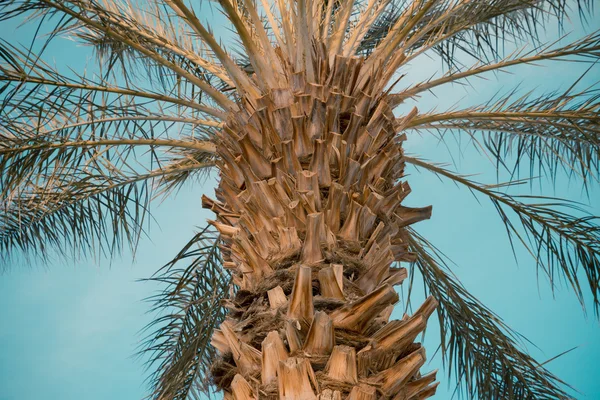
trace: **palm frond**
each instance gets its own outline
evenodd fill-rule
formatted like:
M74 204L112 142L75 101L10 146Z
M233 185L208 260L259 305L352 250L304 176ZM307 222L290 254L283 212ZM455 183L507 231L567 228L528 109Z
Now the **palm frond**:
M96 96L109 95L118 100L123 100L118 106L131 108L135 104L142 104L147 107L152 105L160 110L168 109L177 106L183 109L194 111L199 122L203 122L204 115L210 115L214 120L205 120L208 125L216 125L223 116L222 111L200 103L194 93L188 94L179 90L176 95L134 86L122 86L102 77L68 76L61 73L41 59L39 54L34 54L24 48L14 46L4 41L0 41L0 81L5 83L0 89L2 96L2 110L4 114L18 112L18 115L12 115L12 120L23 114L27 116L51 115L48 119L52 119L52 113L65 108L79 108L81 112L107 105L94 103Z
M174 115L155 113L122 97L114 99L104 96L96 100L105 106L97 107L95 101L69 94L64 99L59 95L47 95L41 101L29 92L25 98L7 102L0 114L0 165L4 172L0 180L0 191L5 198L12 198L12 192L34 185L39 187L56 180L62 181L66 178L76 183L78 174L85 176L92 170L109 180L114 176L132 174L154 167L150 164L144 164L137 148L147 148L146 160L159 166L165 163L160 159L176 148L183 151L199 153L192 157L203 163L214 160L215 146L211 141L214 134L204 129L197 131L197 120ZM181 131L182 125L191 126L192 135L178 138L171 131ZM45 106L44 101L58 104L54 110ZM140 156L132 164L130 156ZM33 108L27 107L33 101ZM44 113L37 110L44 107Z
M213 152L208 152L200 148L186 148L180 147L173 149L169 162L164 168L165 173L158 178L156 182L157 194L155 195L165 198L186 184L190 184L193 178L196 178L196 182L206 182L209 173L215 169L217 165L217 158Z
M542 269L554 289L557 280L564 280L572 288L585 310L585 300L580 279L584 276L588 283L593 299L593 305L596 316L600 315L600 227L598 223L599 217L588 214L580 204L561 199L538 196L514 196L497 191L498 185L488 186L480 184L446 169L443 166L423 161L417 158L407 157L408 163L465 186L471 191L487 196L498 212L513 246L514 241L520 242L535 259L537 267Z
M434 130L443 135L445 131L457 134L464 132L472 137L482 136L483 143L499 166L514 163L509 169L513 174L518 172L522 164L529 161L529 176L544 174L554 178L558 172L565 171L570 174L581 177L586 184L589 178L598 179L600 171L600 92L594 87L578 92L571 87L567 91L540 96L527 95L514 99L510 94L480 106L441 113L424 114L413 119L408 128Z
M256 14L253 21L245 16L251 14L248 8L244 7L244 3L233 0L219 0L219 3L228 19L233 25L238 37L253 68L259 81L264 81L260 84L264 88L268 85L273 88L283 72L278 59L273 50L270 41L266 35L262 25L262 21ZM251 32L253 31L262 33L259 37ZM255 5L250 2L250 9L254 9ZM269 58L263 57L264 52L268 54ZM297 40L302 41L301 36ZM275 65L268 65L273 62ZM306 55L310 60L310 55Z
M554 48L556 43L552 43L527 51L523 49L516 51L512 54L497 62L483 64L479 63L469 68L463 70L447 72L444 76L419 83L399 93L390 96L390 103L394 106L401 103L404 100L448 83L454 83L466 78L478 76L488 72L507 69L514 66L537 63L542 61L557 60L569 62L576 61L583 61L591 63L595 63L600 57L600 31L596 31L580 39L561 47Z
M196 70L200 72L199 77L203 77L208 81L214 77L229 85L234 84L227 72L215 61L210 53L206 52L202 43L195 39L178 18L171 18L159 2L151 1L142 6L130 7L115 2L101 4L94 2L86 5L86 10L92 7L105 18L110 18L110 22L146 46L158 52L165 58L173 61L178 60L177 64L187 64L186 69L192 71ZM128 48L123 46L122 42L116 41L109 35L85 29L76 31L76 36L93 45L104 59L127 56ZM133 66L136 62L135 56L130 61Z
M459 384L456 390L467 398L494 399L560 399L571 398L565 390L565 384L525 352L519 344L521 337L507 326L500 318L470 294L452 274L444 261L443 255L430 243L412 229L409 239L409 248L418 256L412 268L418 269L423 278L426 292L435 297L439 304L437 310L440 327L441 349L444 362L448 364L448 376L454 375Z
M227 79L218 65L202 58L189 48L176 45L179 37L171 34L175 29L157 28L161 19L146 18L125 3L105 3L93 1L31 0L14 1L4 0L0 2L0 20L8 19L31 12L42 21L46 18L57 17L61 22L52 33L52 37L67 32L97 47L101 54L111 51L111 66L115 57L122 60L127 52L135 54L149 65L157 65L167 70L179 79L183 79L195 86L209 97L220 107L233 110L237 108L234 102L212 85L204 74L197 75L193 69L186 69L190 64L180 62L181 58L194 63L204 70L211 69L210 75L219 74L223 79ZM159 12L161 7L156 3L152 11Z
M60 129L55 135L24 132L19 136L0 131L0 194L2 209L0 213L0 252L6 262L17 248L24 253L46 258L49 247L64 255L69 252L86 254L91 250L97 256L118 254L123 244L128 243L135 249L155 189L168 190L175 178L180 185L191 176L214 166L214 147L212 143L195 139L181 140L153 139L153 130L157 127L145 121L134 121L134 131L143 138L104 138L94 135L94 127L102 134L111 134L103 123L79 125L76 138L62 137ZM126 128L126 122L119 121L117 127ZM139 151L140 146L150 150L144 154ZM175 148L180 150L172 154L164 152ZM123 129L118 133L125 134Z
M222 267L222 262L219 251L219 235L205 227L191 239L175 258L157 272L148 280L166 286L161 292L149 299L153 304L153 312L158 312L160 316L149 324L145 329L152 331L147 337L140 355L149 354L149 367L156 368L149 379L153 388L151 398L180 400L199 399L201 393L207 393L209 388L205 373L215 356L215 351L210 344L212 332L224 318L225 311L221 304L221 300L227 297L231 285L230 276Z
M475 1L453 0L434 0L427 11L410 30L402 43L398 43L398 50L407 54L407 61L431 49L440 56L445 63L451 66L456 65L456 51L461 51L478 60L487 62L500 57L505 42L525 43L538 41L538 31L550 21L556 21L560 24L570 15L569 0L487 0ZM381 44L385 38L394 33L394 26L406 16L406 11L415 3L403 1L395 1L387 12L382 14L372 26L359 47L359 52L368 53ZM592 1L585 0L576 2L577 9L582 16L592 9Z
M2 200L0 216L0 245L3 261L7 261L17 249L28 255L47 258L53 249L62 255L91 254L97 256L118 254L124 244L136 245L155 190L166 191L175 181L179 184L215 165L215 146L211 142L220 121L197 118L199 110L181 113L181 97L175 104L163 95L93 82L85 78L76 81L63 76L41 62L32 63L32 58L19 49L4 45L1 57L5 61L0 70L0 79L7 81L2 91L0 118L0 196Z
M169 178L175 175L178 184L193 175L213 167L213 162L188 162L187 165L177 165L143 173L139 170L128 174L121 172L110 175L93 167L80 167L72 166L62 175L56 175L44 181L40 175L36 176L44 183L23 185L2 196L3 200L0 205L0 262L6 265L16 252L48 261L54 253L62 257L78 258L82 256L110 257L119 253L126 243L135 250L149 212L149 206L156 190L168 190L173 184ZM76 179L68 177L67 172L74 175Z
M400 17L401 16L406 5L404 1L390 1L385 2L383 9L375 16L370 25L366 26L367 30L355 50L356 54L367 56L372 52L387 35L391 28Z
M210 49L234 82L239 91L256 91L255 85L252 82L231 56L225 50L217 41L211 32L201 23L193 9L186 6L185 2L179 0L167 1L167 6L171 8L179 18L191 28L196 35L201 38L208 48Z

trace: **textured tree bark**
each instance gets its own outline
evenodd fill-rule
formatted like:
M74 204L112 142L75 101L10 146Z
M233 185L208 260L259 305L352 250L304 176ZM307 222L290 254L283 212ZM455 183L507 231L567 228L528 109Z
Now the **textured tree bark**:
M437 304L431 297L414 313L400 320L388 321L398 296L394 288L407 277L405 268L392 267L396 261L412 262L414 256L407 249L405 227L431 216L431 207L411 208L400 205L411 190L402 180L404 168L401 131L414 112L398 124L386 100L380 68L367 68L361 58L336 56L331 64L325 50L317 46L312 56L315 84L302 72L287 64L291 88L270 88L262 98L243 99L244 110L228 118L216 149L220 156L221 181L214 200L203 198L203 204L218 214L213 224L224 237L222 251L226 267L232 271L237 293L225 303L229 310L228 318L215 333L212 342L222 355L212 368L213 382L232 399L424 399L435 394L435 372L422 376L419 371L425 361L425 351L415 340Z

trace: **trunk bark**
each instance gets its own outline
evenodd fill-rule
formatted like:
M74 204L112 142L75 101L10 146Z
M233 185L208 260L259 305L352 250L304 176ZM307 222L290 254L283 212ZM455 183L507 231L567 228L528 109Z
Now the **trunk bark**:
M401 129L416 114L412 112L399 124L387 103L380 71L365 67L362 58L336 56L331 65L324 49L313 53L313 73L321 84L308 83L305 72L289 73L290 88L272 88L260 99L243 99L243 111L229 117L219 138L221 180L214 200L203 198L203 205L216 213L217 220L210 222L222 233L224 266L232 271L237 293L224 302L229 310L228 318L215 333L211 344L223 355L213 364L212 379L228 399L412 399L425 399L436 391L435 372L421 376L420 369L425 361L425 350L415 340L437 305L431 297L411 316L389 321L395 303L400 299L394 288L407 277L406 269L391 266L397 261L411 262L415 256L407 251L406 226L431 216L431 207L411 208L400 205L411 189L402 181L404 168Z

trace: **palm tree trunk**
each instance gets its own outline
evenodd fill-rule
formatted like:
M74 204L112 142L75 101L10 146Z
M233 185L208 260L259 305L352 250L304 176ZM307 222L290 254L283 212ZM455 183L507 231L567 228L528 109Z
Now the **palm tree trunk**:
M231 270L238 291L224 303L229 310L228 318L213 335L212 344L222 354L212 367L213 384L225 391L225 399L416 399L431 397L436 391L435 372L421 376L420 369L425 361L425 350L415 340L438 303L430 297L413 315L389 322L398 295L393 287L406 279L407 269L391 267L395 261L411 262L415 256L408 251L405 227L431 216L431 207L411 208L400 205L411 189L402 180L404 167L401 131L416 114L416 110L398 122L387 103L382 82L388 81L377 69L365 68L362 58L336 56L332 63L324 50L312 53L314 79L290 66L295 72L288 75L292 88L270 89L269 94L255 100L245 98L244 111L229 116L216 149L220 156L221 179L216 200L203 198L203 205L215 211L218 220L212 222L224 239L222 250L225 268Z

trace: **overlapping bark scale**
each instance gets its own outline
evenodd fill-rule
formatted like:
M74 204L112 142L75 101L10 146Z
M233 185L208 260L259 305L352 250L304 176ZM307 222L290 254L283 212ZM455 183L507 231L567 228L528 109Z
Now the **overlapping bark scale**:
M394 262L415 260L409 251L406 227L431 216L431 207L413 208L401 205L411 189L405 181L401 130L416 113L412 112L401 122L394 115L381 86L386 82L382 69L374 69L362 58L329 53L327 46L312 42L309 46L311 69L301 62L289 63L281 52L276 64L287 69L273 68L272 77L256 76L262 87L272 82L287 82L281 87L269 87L259 97L240 100L242 111L228 116L217 144L221 180L214 200L205 199L204 204L218 215L212 223L221 234L224 265L231 270L238 292L226 302L230 314L213 337L213 344L222 354L211 369L215 385L225 391L226 398L243 399L279 398L284 399L423 399L435 394L435 374L420 375L426 358L424 349L415 340L438 303L430 297L414 315L389 322L394 304L400 299L393 286L401 284L408 274Z

